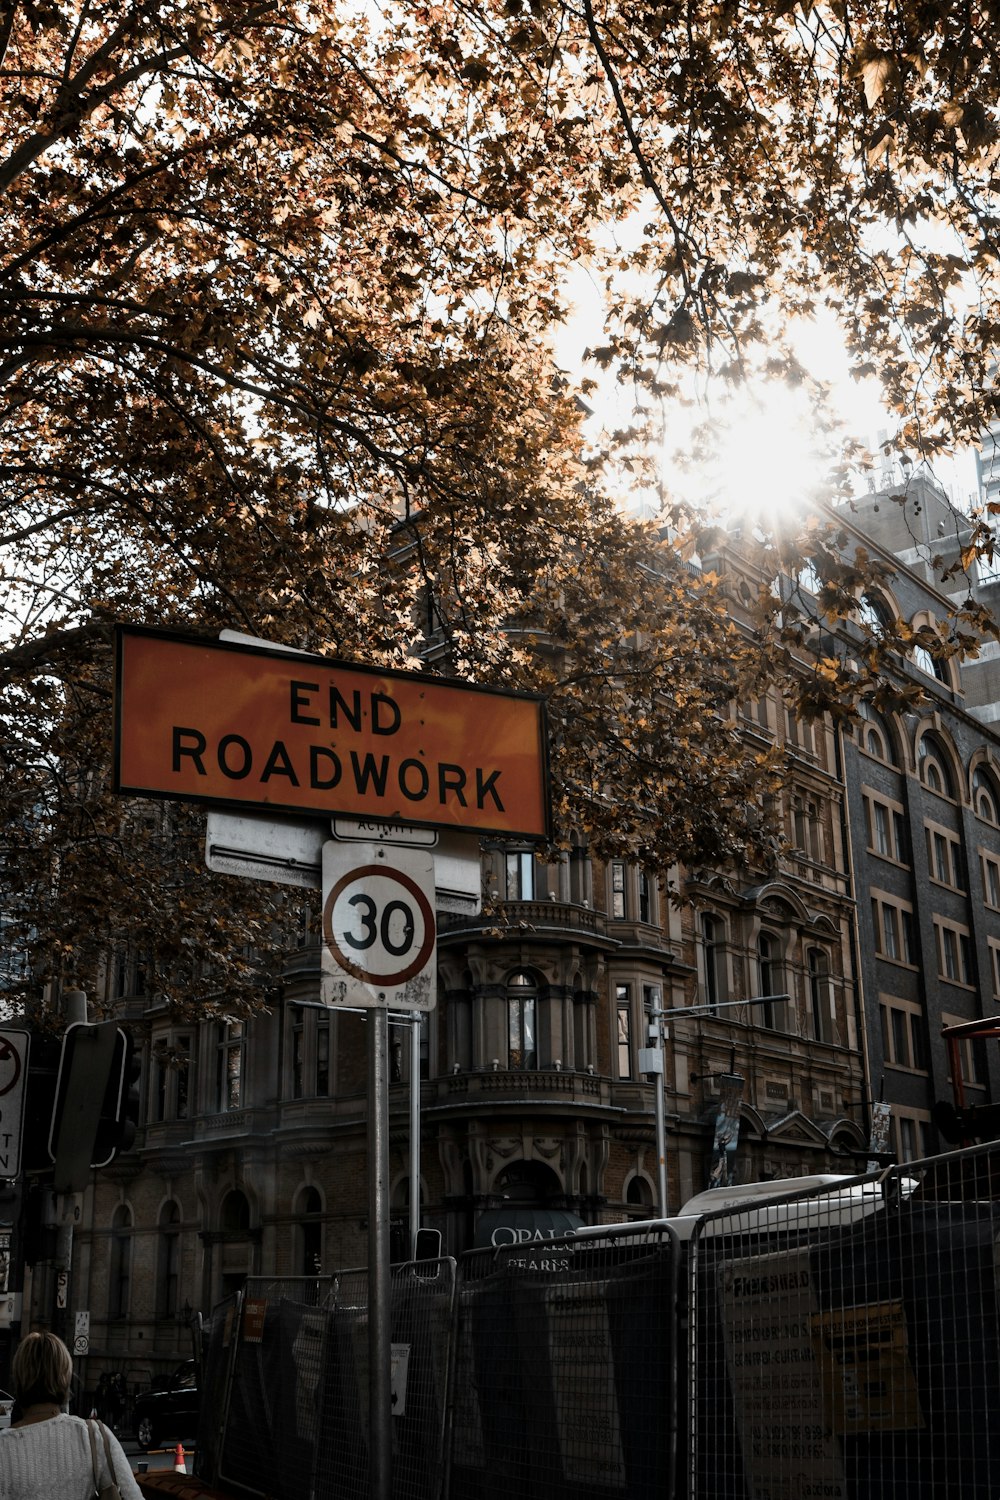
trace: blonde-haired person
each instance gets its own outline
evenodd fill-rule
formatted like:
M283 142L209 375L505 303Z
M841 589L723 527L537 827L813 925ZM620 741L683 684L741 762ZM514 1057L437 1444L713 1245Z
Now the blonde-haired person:
M63 1341L48 1331L28 1334L17 1347L11 1366L12 1382L21 1412L20 1420L0 1435L0 1497L5 1500L91 1500L96 1490L116 1481L123 1500L142 1500L142 1494L118 1440L109 1431L108 1441L115 1474L110 1476L100 1426L92 1422L98 1456L98 1479L96 1487L88 1422L65 1411L72 1380L72 1359Z

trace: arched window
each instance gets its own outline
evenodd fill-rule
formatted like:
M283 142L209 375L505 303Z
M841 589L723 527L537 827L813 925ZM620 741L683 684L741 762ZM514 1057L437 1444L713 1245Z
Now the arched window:
M864 626L873 634L881 639L892 632L892 614L883 601L875 595L865 592L861 597L856 607L857 616Z
M948 671L945 662L933 654L924 645L917 645L912 648L912 659L915 665L925 674L950 687L950 681Z
M918 763L921 782L931 791L954 800L955 794L953 782L946 754L931 733L922 735L918 750Z
M158 1229L157 1280L157 1316L162 1319L172 1319L177 1316L179 1305L178 1295L180 1260L180 1213L177 1203L171 1200L164 1204L160 1212Z
M807 977L811 1015L814 1035L818 1040L829 1041L833 1039L834 1027L833 996L828 955L822 948L810 947L807 953Z
M640 1218L649 1218L653 1216L654 1210L653 1190L648 1181L636 1173L627 1182L625 1200L630 1212L630 1217Z
M973 775L973 800L975 814L982 820L996 827L1000 819L998 812L1000 805L996 786L988 772L979 767Z
M797 584L799 588L813 595L818 595L823 586L823 582L813 560L807 558L796 574Z
M724 921L715 914L706 912L700 916L704 980L704 1002L714 1007L727 998L726 967L726 933Z
M532 1070L538 1066L537 1053L537 1012L538 988L536 978L529 973L519 972L510 976L507 986L508 1024L508 1067L512 1070Z
M250 1229L250 1206L246 1195L238 1189L233 1189L224 1197L220 1217L220 1227L224 1234L245 1234Z
M129 1316L132 1249L132 1213L127 1205L121 1204L115 1209L112 1221L111 1251L110 1260L109 1314L112 1319L124 1319Z
M885 763L899 766L899 762L893 733L882 716L863 700L858 705L858 713L861 720L858 738L860 748L868 754Z
M776 935L767 931L761 931L757 937L758 996L769 997L785 993L780 942ZM771 1029L784 1030L785 1002L769 1000L753 1007L753 1015L757 1024Z

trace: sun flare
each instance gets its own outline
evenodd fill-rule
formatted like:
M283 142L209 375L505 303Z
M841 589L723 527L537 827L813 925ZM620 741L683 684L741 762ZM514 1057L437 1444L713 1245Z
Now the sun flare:
M681 461L668 461L670 487L694 505L729 519L765 525L791 516L828 487L831 454L829 438L804 392L776 382L752 390L748 388L718 404L700 425L696 444Z

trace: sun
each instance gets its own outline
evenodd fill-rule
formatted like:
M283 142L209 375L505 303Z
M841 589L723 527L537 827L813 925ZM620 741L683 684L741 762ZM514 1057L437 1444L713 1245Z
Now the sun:
M811 501L828 490L833 458L830 435L806 391L777 381L744 387L712 404L692 426L693 438L685 453L666 456L668 488L691 504L731 523L738 522L768 528L805 510Z

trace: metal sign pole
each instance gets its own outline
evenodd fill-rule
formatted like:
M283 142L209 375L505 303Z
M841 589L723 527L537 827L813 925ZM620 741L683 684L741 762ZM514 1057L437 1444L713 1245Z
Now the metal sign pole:
M415 1259L418 1234L421 1224L420 1174L421 1170L421 1088L420 1053L421 1013L414 1012L411 1020L410 1047L410 1162L409 1185L409 1230L411 1259Z
M388 1007L381 1005L368 1009L368 1115L369 1205L368 1264L369 1400L369 1500L390 1500L392 1473L391 1394L391 1289L389 1219L388 1042Z

